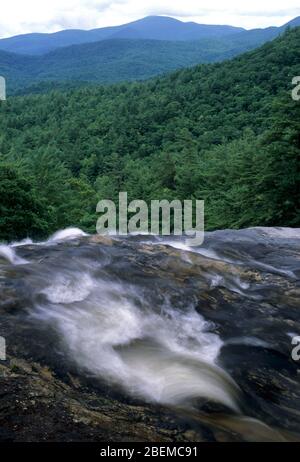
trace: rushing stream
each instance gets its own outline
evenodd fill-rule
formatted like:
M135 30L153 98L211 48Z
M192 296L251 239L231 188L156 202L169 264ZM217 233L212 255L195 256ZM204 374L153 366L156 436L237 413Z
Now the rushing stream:
M0 312L1 334L7 341L8 360L15 357L44 364L63 379L66 372L87 381L87 387L98 388L98 393L115 393L111 399L156 405L175 410L188 421L201 421L210 428L220 427L240 440L297 440L300 433L300 384L297 363L291 359L291 338L300 334L299 310L300 230L258 228L249 230L208 233L204 245L199 248L187 248L182 239L159 238L152 236L133 236L125 239L85 235L81 230L71 229L58 232L46 242L34 244L31 240L0 246Z

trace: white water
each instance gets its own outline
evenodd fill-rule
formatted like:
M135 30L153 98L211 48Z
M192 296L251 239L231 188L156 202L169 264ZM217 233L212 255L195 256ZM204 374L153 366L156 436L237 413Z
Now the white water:
M71 240L76 238L81 237L87 236L87 234L80 229L78 228L66 228L57 232L49 238L47 242L51 243L54 242L65 240Z
M12 265L20 265L29 263L28 261L18 256L14 248L16 248L28 245L41 245L54 244L61 241L71 240L79 237L88 236L88 235L78 228L66 228L68 229L61 230L57 232L49 238L46 242L42 242L34 243L31 239L27 238L22 240L18 242L13 242L7 245L0 245L0 258L2 258Z
M58 274L42 292L47 297L48 303L37 306L33 316L39 320L50 324L58 331L64 343L65 350L81 368L98 377L121 386L134 396L139 396L149 401L177 405L192 406L194 399L202 397L221 403L238 412L238 399L239 389L233 381L216 363L222 342L218 336L210 332L211 325L190 306L183 311L172 307L167 300L159 307L153 306L132 286L93 279L90 274L74 273Z
M47 246L51 253L46 258L34 259L31 267L17 269L16 273L24 274L32 288L34 295L33 299L39 301L29 315L56 330L64 345L58 345L58 349L78 364L82 372L121 387L132 395L153 402L193 409L198 409L196 400L200 398L221 403L239 414L240 390L228 374L218 366L218 357L223 344L219 336L212 333L214 326L199 315L192 304L182 308L166 299L158 304L151 303L146 283L145 293L133 285L117 282L117 278L104 267L114 261L114 253L105 250L98 260L88 253L83 239L82 260L73 250L73 246L62 242L86 236L84 232L76 228L70 228L56 233L44 243L34 243L29 239L6 246L0 245L0 258L14 265L29 263L16 254L23 252L27 259L28 249L17 248L28 245ZM209 288L223 287L251 298L251 284L242 280L233 272L218 274L218 266L214 273L209 264L207 273L202 275ZM147 245L166 244L179 249L178 256L192 264L197 257L190 252L198 253L210 259L232 263L211 249L188 247L182 242L156 238L155 242L145 241ZM244 421L246 437L255 440L260 432L269 432L269 428L256 421L239 417L230 419L228 425L236 425L237 430ZM273 348L274 346L253 336L230 338L225 345L242 345L260 348ZM249 263L286 275L293 273L277 268L249 259ZM70 250L67 258L60 258L59 246ZM282 231L279 237L296 237L296 233ZM241 262L234 260L235 265L248 263L246 258ZM257 435L252 435L253 430L257 429ZM44 248L38 250L44 255ZM116 271L122 281L122 274Z
M70 304L83 301L88 297L91 292L93 288L93 281L91 277L87 274L79 275L76 277L71 278L67 275L63 275L53 276L51 283L48 287L41 291L47 298L51 303L60 304Z
M9 245L12 247L20 247L28 245L32 245L33 243L32 239L28 238L24 239L23 240L18 242L14 242Z
M67 266L45 276L46 285L39 292L45 296L45 302L36 306L32 316L50 325L58 331L59 337L63 340L65 352L86 372L122 387L132 394L153 402L192 407L198 397L221 403L239 413L239 389L230 376L217 365L218 355L223 344L219 336L211 332L213 326L195 311L194 306L188 306L184 309L172 306L167 299L158 306L153 306L136 287L94 277L93 272L93 261L88 268ZM176 240L159 240L150 244L166 244L182 251L182 257L187 259L190 252L200 253L207 258L225 260L213 251L203 248L191 248ZM236 292L242 293L250 286L233 275L229 281L217 274L208 274L207 278L211 287L225 286ZM55 245L60 242L86 236L84 232L76 228L69 228L55 233L43 245ZM9 246L0 246L0 255L13 264L27 263L17 256L13 247L32 243L23 241ZM269 346L251 338L237 338L227 341L233 343L264 347Z
M0 259L2 258L9 263L13 265L19 265L26 264L29 263L25 260L17 256L16 252L15 251L11 246L5 245L0 245Z

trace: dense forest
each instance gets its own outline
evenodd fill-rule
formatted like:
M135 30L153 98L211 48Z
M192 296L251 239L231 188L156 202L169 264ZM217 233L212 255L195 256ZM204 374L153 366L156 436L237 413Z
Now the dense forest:
M144 80L158 75L201 63L209 63L231 58L243 52L255 47L250 44L238 43L230 39L204 39L194 42L150 40L137 40L115 39L61 48L41 56L27 56L0 51L0 75L5 75L8 83L8 91L10 95L18 93L23 94L27 92L27 87L31 90L32 86L39 87L43 82L60 83L84 82L107 83L116 83L126 81Z
M141 83L125 83L108 86L85 87L68 91L51 91L46 94L11 97L0 105L0 239L7 240L44 236L66 226L74 225L95 233L97 201L101 199L117 199L118 191L127 191L130 199L206 199L206 229L237 228L260 225L269 226L299 226L300 103L291 98L293 76L300 75L300 28L295 28L260 48L226 62L214 64L204 64Z

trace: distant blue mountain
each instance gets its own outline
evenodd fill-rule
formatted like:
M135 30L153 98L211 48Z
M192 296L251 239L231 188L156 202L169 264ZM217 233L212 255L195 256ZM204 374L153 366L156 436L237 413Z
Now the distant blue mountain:
M292 28L295 27L300 26L300 17L298 17L280 27L270 27L263 29L254 29L241 32L236 34L232 37L233 41L241 46L251 44L251 46L258 46L267 41L273 40L275 38L283 32L288 28Z
M300 26L300 16L298 17L297 17L292 20L286 24L285 25L284 27L296 27Z
M255 48L283 33L289 27L300 26L300 17L281 27L271 27L264 29L245 30L228 26L204 26L193 23L183 23L172 18L160 17L149 17L124 26L86 31L67 30L54 34L32 34L0 40L0 75L7 77L7 86L9 94L33 88L37 91L48 87L51 82L55 85L81 85L85 83L111 83L146 79L151 77L196 64L223 61ZM24 50L31 51L31 55L24 54ZM69 42L76 42L71 45L63 46ZM47 48L55 47L45 54ZM95 40L91 42L91 35ZM197 40L191 38L197 36Z
M264 29L260 29L246 30L242 28L223 25L208 25L198 24L194 22L182 22L173 18L161 16L150 16L145 18L126 24L120 26L108 27L90 30L65 30L50 34L35 33L15 36L10 38L0 39L0 50L14 53L30 55L40 55L45 54L59 48L75 45L97 42L102 40L119 39L142 40L185 41L196 41L204 39L226 39L231 38L235 41L239 40L245 44L251 42L252 45L259 45L265 41L271 40L277 36L288 27L300 26L300 16L294 19L281 27L271 27Z
M81 30L65 30L50 34L33 33L33 34L20 35L0 40L0 50L16 53L36 55L44 54L57 48L73 45L112 39L142 39L174 41L194 41L206 38L219 38L244 31L244 29L236 27L215 25L203 25L192 22L182 22L173 18L158 16L150 16L139 20L135 21L125 25L95 29L89 31Z

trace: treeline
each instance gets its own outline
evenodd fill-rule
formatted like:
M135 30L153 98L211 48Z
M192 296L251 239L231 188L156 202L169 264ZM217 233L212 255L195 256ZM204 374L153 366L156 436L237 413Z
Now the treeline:
M62 227L76 225L88 231L95 231L97 201L103 198L117 200L118 191L127 191L130 199L206 199L206 229L258 226L299 226L299 163L300 141L300 103L291 99L292 77L300 74L300 28L295 28L262 48L221 64L202 65L143 83L131 83L12 98L0 105L0 237L7 240L46 235Z

